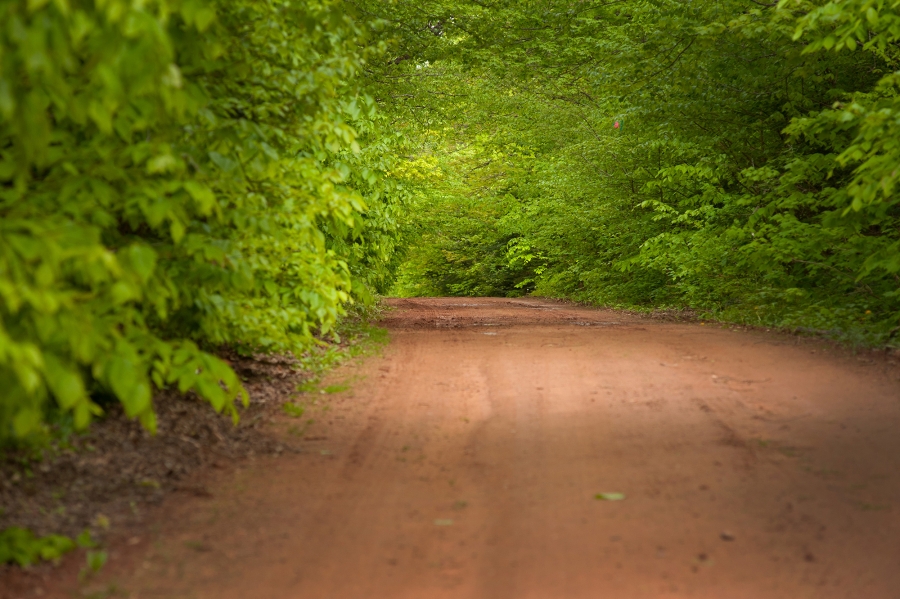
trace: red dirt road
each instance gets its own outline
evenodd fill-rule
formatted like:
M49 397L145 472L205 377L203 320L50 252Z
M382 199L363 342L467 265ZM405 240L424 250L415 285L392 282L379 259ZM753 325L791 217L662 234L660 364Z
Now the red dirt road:
M886 359L863 359L823 343L768 333L662 321L536 299L443 299L394 300L385 322L392 340L382 355L335 374L335 380L357 377L350 390L333 395L304 436L304 452L251 461L207 481L213 496L171 500L164 508L165 518L120 549L93 588L122 589L134 598L261 599L379 599L816 598L900 598L900 368ZM622 493L622 501L597 500L599 493ZM296 422L285 417L273 426L282 432Z

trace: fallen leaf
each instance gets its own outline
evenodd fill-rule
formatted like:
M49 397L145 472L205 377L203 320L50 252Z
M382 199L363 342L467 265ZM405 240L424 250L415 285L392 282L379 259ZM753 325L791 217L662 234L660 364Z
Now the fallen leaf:
M607 492L595 495L595 499L599 500L608 501L619 501L624 499L625 495L621 493L613 492Z

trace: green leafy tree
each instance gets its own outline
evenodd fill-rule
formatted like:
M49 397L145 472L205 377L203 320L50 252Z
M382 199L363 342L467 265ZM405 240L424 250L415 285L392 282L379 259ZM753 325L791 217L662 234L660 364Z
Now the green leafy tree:
M0 382L6 391L0 405L0 438L38 431L50 406L72 413L79 428L101 411L96 398L109 393L149 428L155 427L151 398L155 386L195 392L216 409L236 415L234 401L246 396L236 375L210 351L225 344L243 351L300 351L333 327L348 302L370 298L390 263L393 217L403 193L383 177L392 143L379 139L373 101L359 88L358 77L366 62L383 51L368 20L355 18L338 2L174 0L19 1L0 4Z

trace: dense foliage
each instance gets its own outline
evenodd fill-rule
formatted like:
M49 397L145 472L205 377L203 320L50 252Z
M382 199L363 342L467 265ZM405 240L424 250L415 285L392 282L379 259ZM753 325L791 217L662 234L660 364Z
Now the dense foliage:
M226 345L241 351L301 351L315 335L327 333L353 297L365 300L383 285L392 250L399 190L379 174L387 167L393 137L381 134L372 99L360 89L358 73L382 48L366 21L354 20L338 2L178 0L6 0L0 4L0 384L0 439L39 431L51 406L73 415L76 426L84 426L109 398L120 401L128 414L153 429L152 388L172 386L199 394L218 410L234 413L234 401L245 395L237 376L209 350Z
M529 292L629 307L688 306L731 320L825 330L858 341L888 343L900 326L900 210L896 185L900 163L898 44L900 37L900 3L861 0L826 2L784 0L777 5L745 0L686 2L657 0L610 3L567 2L431 5L432 23L440 23L443 54L432 48L406 74L431 73L411 84L405 113L420 142L419 154L410 162L410 180L419 180L422 200L414 223L419 239L402 270L397 291L408 294L517 294Z

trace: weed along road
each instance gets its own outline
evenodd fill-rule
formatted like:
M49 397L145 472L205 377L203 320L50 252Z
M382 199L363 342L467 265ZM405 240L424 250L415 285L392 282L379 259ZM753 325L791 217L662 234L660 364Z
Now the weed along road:
M733 330L709 323L666 321L536 299L441 298L392 300L384 321L392 339L382 353L333 373L334 382L350 381L348 388L322 395L312 424L285 414L270 424L273 432L298 449L207 474L205 496L175 495L155 513L134 547L123 541L93 586L137 598L266 599L566 599L686 597L712 598L897 598L900 592L900 370L890 358L855 353L822 342L762 331Z

